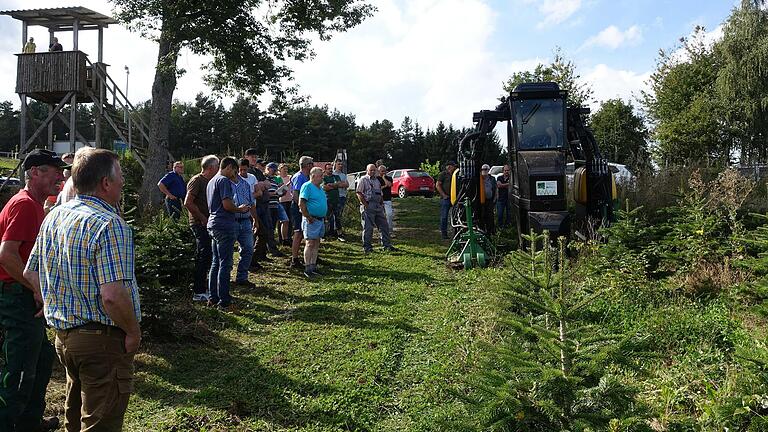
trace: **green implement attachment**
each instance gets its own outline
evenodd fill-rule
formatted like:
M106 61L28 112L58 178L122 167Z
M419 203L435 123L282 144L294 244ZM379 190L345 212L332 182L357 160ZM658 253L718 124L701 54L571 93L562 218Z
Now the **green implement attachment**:
M467 198L464 204L466 215L467 226L465 230L456 235L446 254L447 261L451 267L469 269L476 267L485 267L492 259L495 255L496 250L493 244L485 234L473 226L473 214L470 200Z

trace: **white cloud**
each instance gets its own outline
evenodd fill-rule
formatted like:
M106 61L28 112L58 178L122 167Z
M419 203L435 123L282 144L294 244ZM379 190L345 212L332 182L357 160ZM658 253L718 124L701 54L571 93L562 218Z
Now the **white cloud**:
M591 86L594 91L594 100L590 105L593 111L599 108L601 102L614 98L619 98L627 102L633 102L640 94L644 90L648 89L648 83L651 73L650 71L640 73L629 70L615 69L605 64L600 64L588 69L584 75L584 80Z
M725 25L721 24L714 29L697 35L695 28L686 37L686 39L693 42L700 41L705 47L710 48L717 42L722 39ZM679 63L686 62L691 58L684 47L679 47L669 55L674 61Z
M580 9L582 5L582 0L523 0L528 4L537 4L537 8L540 13L544 15L544 19L537 24L537 28L544 29L561 23L568 19Z
M492 8L481 0L412 1L402 6L392 0L378 3L379 13L348 33L339 35L329 42L316 45L317 55L313 61L296 65L296 81L304 92L311 95L311 103L325 104L356 115L358 121L367 124L375 120L387 118L397 124L407 115L418 120L421 125L432 127L440 120L458 125L470 125L473 111L494 108L502 91L502 82L514 72L537 64L533 61L512 61L489 48L497 17Z
M608 48L614 50L622 46L636 46L640 44L643 38L641 29L638 25L634 25L623 31L614 25L611 25L601 31L596 35L589 38L581 48L596 46Z

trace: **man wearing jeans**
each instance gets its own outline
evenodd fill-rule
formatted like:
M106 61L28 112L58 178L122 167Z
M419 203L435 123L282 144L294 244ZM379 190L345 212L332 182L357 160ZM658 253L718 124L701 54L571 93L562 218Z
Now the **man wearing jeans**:
M347 190L349 186L347 175L344 171L344 163L341 161L335 161L335 169L332 173L340 179L338 193L339 191L339 198L336 206L333 210L334 214L334 219L336 224L335 228L338 240L342 242L346 241L343 236L343 226L342 219L343 213L347 200Z
M232 183L234 204L239 207L243 205L250 206L250 213L239 213L235 214L235 219L237 227L237 241L240 246L240 259L237 267L235 283L239 285L250 286L254 285L248 281L248 272L251 262L253 251L253 219L258 218L254 204L254 190L248 180L249 175L248 171L249 165L247 159L241 159L239 167L239 172Z
M510 181L511 179L510 174L511 170L509 165L503 165L503 173L497 177L498 198L496 203L497 225L499 229L505 228L511 224L511 206L509 201Z
M457 165L455 161L448 161L445 165L445 170L439 174L436 184L436 188L441 197L440 206L440 226L441 236L443 240L448 240L448 226L449 214L451 206L450 196L451 192L452 177Z
M159 181L157 185L160 190L165 196L165 205L168 215L175 220L179 219L181 212L182 202L185 198L186 194L186 185L182 176L184 169L183 161L176 161L173 165L173 170L169 172Z
M76 154L72 170L73 184L78 193L76 198L52 210L44 221L24 274L25 278L41 289L44 302L44 314L49 325L56 329L56 352L66 372L65 430L70 431L120 431L133 387L133 368L134 356L141 342L139 293L134 273L134 245L131 229L117 212L124 181L117 154L107 149L80 149Z
M221 161L219 173L209 181L206 192L210 214L207 227L212 239L212 262L209 274L209 290L210 296L209 305L218 307L229 312L236 312L229 292L230 274L232 269L234 244L237 238L238 227L235 218L236 213L249 213L251 209L246 203L238 207L234 203L234 194L232 183L237 181L238 171L238 161L232 157L226 157Z
M184 205L189 213L189 224L196 241L195 262L193 281L193 301L209 301L208 289L207 276L211 266L212 251L211 246L211 239L206 227L208 222L207 184L219 170L219 159L214 155L209 155L202 158L201 163L202 171L191 178L188 184Z
M387 175L387 167L383 164L378 166L378 170L379 174L378 179L381 185L384 209L390 233L390 237L394 237L394 210L392 200L392 190L393 178Z

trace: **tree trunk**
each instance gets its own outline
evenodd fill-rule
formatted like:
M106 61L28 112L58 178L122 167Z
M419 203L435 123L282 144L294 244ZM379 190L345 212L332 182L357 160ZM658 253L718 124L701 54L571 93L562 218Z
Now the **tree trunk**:
M164 27L161 32L155 78L153 82L148 151L144 174L139 197L139 209L158 208L162 201L162 195L158 188L157 183L167 170L169 131L173 95L176 85L176 64L180 47L171 40Z

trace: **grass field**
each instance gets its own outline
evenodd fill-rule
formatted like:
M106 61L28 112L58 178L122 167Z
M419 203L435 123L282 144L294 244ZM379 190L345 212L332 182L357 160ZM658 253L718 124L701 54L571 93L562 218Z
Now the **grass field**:
M453 272L444 266L443 255L448 243L440 241L437 227L438 201L410 198L396 202L398 232L394 241L399 252L363 255L357 231L348 234L348 243L323 242L320 257L329 263L321 269L326 275L319 281L308 282L297 272L287 271L284 258L271 263L266 273L250 275L257 289L233 291L242 313L233 316L198 306L203 326L214 331L205 341L176 344L145 344L136 358L136 384L127 415L125 430L135 431L230 430L374 430L383 431L428 430L447 420L465 417L464 406L450 397L449 391L462 381L476 344L486 336L495 299L494 288L502 278L503 270ZM61 413L64 391L63 374L58 363L49 389L50 411Z

